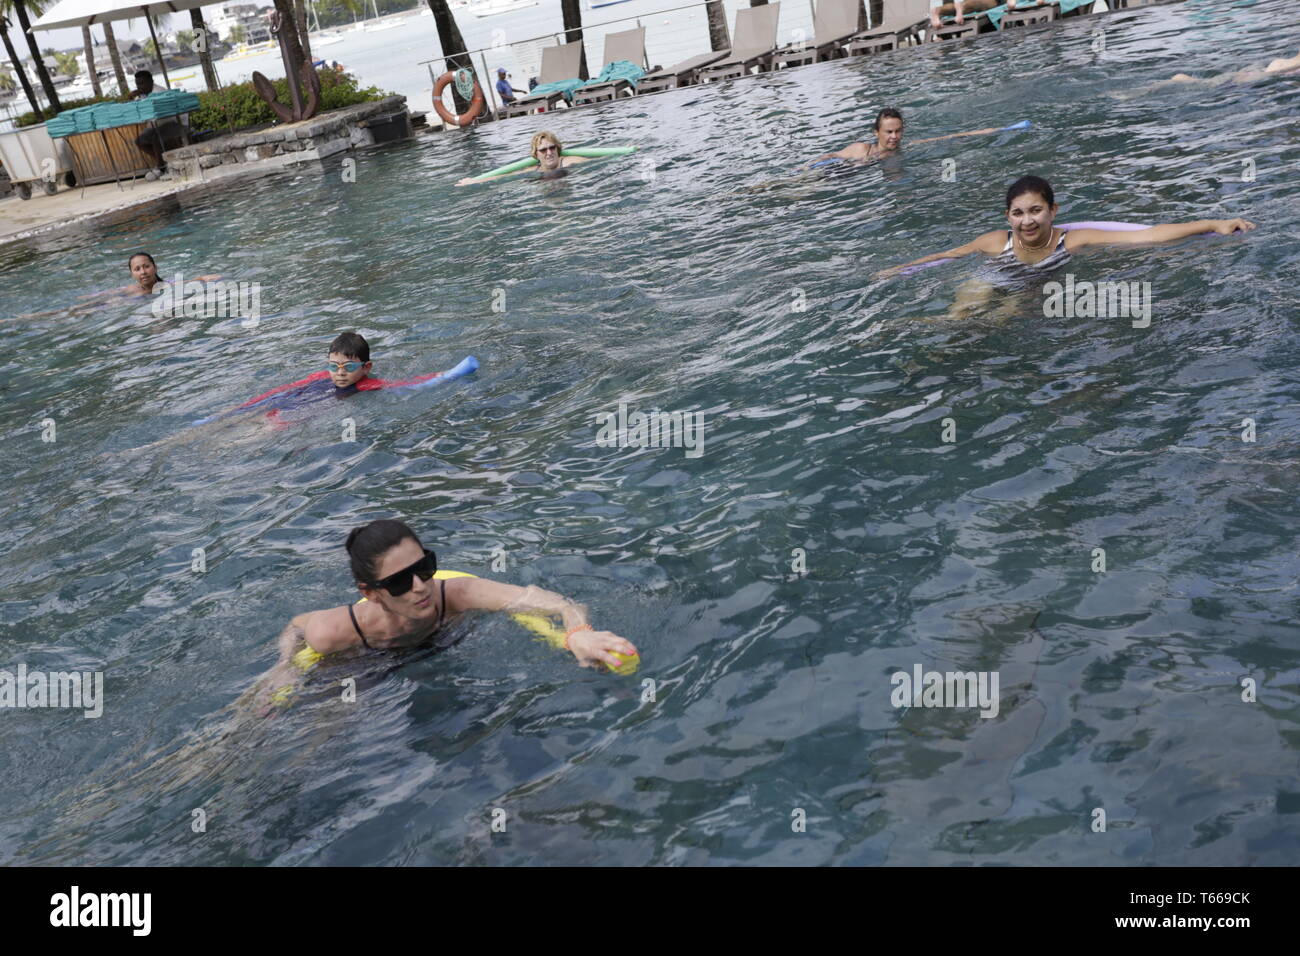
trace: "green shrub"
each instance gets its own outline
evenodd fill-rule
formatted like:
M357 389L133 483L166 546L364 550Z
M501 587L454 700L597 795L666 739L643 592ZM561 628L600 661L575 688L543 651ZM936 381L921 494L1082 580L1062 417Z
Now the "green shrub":
M104 96L73 100L61 100L61 112L97 103L119 101L121 97L113 96ZM42 121L37 119L34 112L30 111L18 116L15 124L17 128L35 125ZM58 114L47 109L45 111L47 120Z
M277 119L268 105L257 95L252 82L224 87L216 92L199 92L200 108L190 113L190 128L197 130L209 129L227 131L273 123ZM359 88L355 75L330 70L317 70L321 86L319 113L365 102L377 100L393 94L384 92L376 87ZM287 81L282 78L273 82L278 101L286 105L291 104Z

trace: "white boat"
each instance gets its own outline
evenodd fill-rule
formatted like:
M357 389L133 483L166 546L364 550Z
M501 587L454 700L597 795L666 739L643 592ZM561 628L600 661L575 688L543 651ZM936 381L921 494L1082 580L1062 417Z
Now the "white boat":
M384 22L368 25L364 28L366 32L378 32L402 26L405 22L405 20Z
M346 38L339 35L322 35L318 37L310 37L310 44L313 50L317 48L336 43L341 42Z
M493 16L537 5L538 0L480 0L480 2L473 2L469 4L469 10L477 17L481 18Z
M74 80L71 84L67 85L58 90L61 97L72 99L77 99L86 98L94 96L94 89L88 77L83 75Z

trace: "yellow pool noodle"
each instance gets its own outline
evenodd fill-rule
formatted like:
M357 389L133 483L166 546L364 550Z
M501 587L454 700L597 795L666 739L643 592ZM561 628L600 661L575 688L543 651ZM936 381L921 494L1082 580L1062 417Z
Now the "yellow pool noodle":
M563 647L565 639L565 631L548 618L542 615L527 613L513 613L509 615L517 624L534 633L557 648ZM303 646L292 658L294 664L304 673L316 665L324 656L309 646ZM635 673L640 663L639 655L626 655L616 652L612 652L622 663L618 668L609 668L612 672L625 676ZM462 577L478 577L466 572L440 570L434 573L434 580L446 580ZM367 599L361 598L357 603L362 603Z

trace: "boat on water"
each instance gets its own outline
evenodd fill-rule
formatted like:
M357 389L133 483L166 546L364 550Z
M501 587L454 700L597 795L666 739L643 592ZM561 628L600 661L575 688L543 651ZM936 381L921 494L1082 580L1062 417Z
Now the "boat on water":
M242 43L237 46L222 59L228 61L261 55L278 49L278 43L267 42L253 45Z
M481 18L493 16L537 5L538 0L479 0L479 2L471 2L468 6L469 10L477 17Z

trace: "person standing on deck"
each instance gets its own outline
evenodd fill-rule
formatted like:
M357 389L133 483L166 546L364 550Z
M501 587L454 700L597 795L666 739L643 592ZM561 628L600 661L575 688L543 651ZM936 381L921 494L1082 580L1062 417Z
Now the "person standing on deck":
M515 92L524 93L524 91L514 89L511 85L509 81L507 72L505 68L498 68L498 79L496 83L496 90L502 101L506 105L512 104L516 101Z

